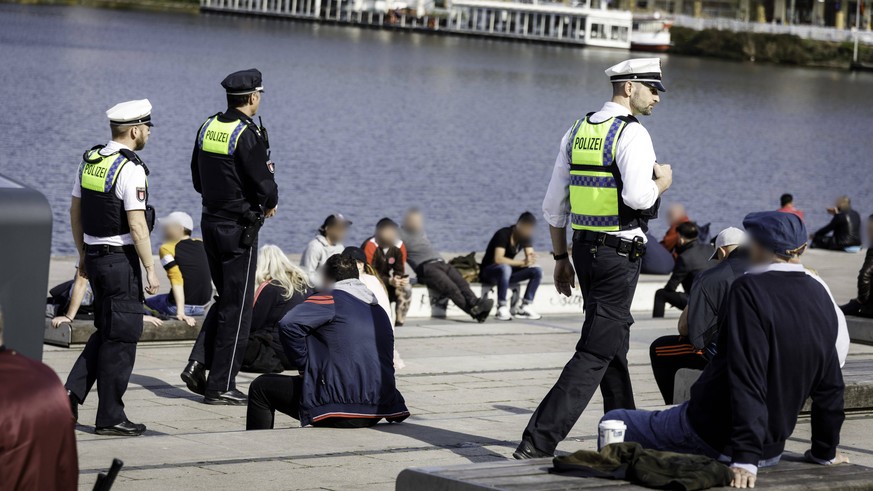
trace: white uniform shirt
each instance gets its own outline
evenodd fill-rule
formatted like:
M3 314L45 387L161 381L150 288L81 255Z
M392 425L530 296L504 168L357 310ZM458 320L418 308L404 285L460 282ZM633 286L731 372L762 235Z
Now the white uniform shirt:
M659 196L659 191L652 177L653 169L656 159L651 138L647 130L640 124L629 124L623 130L618 140L616 150L616 163L621 175L623 186L621 197L626 205L637 210L644 210L653 206ZM544 217L550 225L560 228L568 226L571 208L569 199L570 163L567 153L567 145L570 134L569 129L562 140L548 189L543 204ZM622 105L612 102L606 102L600 111L593 114L590 119L592 123L599 123L616 116L628 116L632 113ZM645 236L640 228L607 233L631 240L639 235L645 240Z
M117 197L123 201L125 210L130 211L147 209L144 198L141 202L138 196L137 188L146 188L146 177L145 170L142 166L127 162L122 168L116 179L115 193ZM89 245L101 245L120 246L133 244L133 240L130 234L126 234L107 237L95 237L84 233L84 242ZM105 157L122 149L130 149L125 145L111 140L99 153ZM72 197L81 198L81 163L75 175L75 183L72 190Z

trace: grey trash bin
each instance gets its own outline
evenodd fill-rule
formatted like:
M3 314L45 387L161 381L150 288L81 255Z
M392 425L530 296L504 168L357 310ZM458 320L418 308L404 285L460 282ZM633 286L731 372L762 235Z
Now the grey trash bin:
M4 318L4 345L34 359L41 361L45 322L47 287L51 249L52 213L47 199L39 192L0 175L0 255L0 304Z

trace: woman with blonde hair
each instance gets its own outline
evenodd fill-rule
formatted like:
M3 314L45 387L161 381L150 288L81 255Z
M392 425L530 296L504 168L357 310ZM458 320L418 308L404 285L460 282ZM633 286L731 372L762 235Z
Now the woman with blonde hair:
M300 268L290 261L285 253L276 245L265 245L259 249L256 276L256 280L259 285L255 293L250 334L241 371L259 373L274 373L298 368L291 366L279 340L278 323L288 311L302 302L311 292L307 276Z

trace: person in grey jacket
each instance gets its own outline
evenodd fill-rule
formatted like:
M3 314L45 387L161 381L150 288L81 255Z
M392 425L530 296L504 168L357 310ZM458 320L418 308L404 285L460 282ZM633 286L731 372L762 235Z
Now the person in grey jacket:
M353 224L341 214L337 213L327 217L318 231L318 235L309 243L303 253L300 264L307 276L311 285L317 288L322 287L319 269L331 256L342 253L344 249L342 242L345 238L348 227Z
M713 248L708 244L699 242L699 227L692 222L686 222L677 226L676 230L679 236L679 242L676 248L678 257L671 276L664 288L658 290L655 295L653 311L653 317L658 318L664 317L665 305L669 304L681 310L686 307L688 300L688 294L698 273L710 267L709 259L713 253ZM678 292L677 287L681 285L684 291Z

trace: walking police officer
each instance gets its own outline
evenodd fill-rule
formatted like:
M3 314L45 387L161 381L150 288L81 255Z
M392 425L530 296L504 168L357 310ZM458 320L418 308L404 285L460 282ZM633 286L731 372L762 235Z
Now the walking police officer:
M69 374L66 384L74 417L78 420L78 405L83 402L96 380L99 398L96 419L96 433L101 435L138 436L146 430L145 425L130 422L125 415L122 398L126 390L135 360L136 346L143 329L143 295L141 262L147 274L147 293L155 294L160 284L155 270L149 234L154 225L154 211L148 204L148 168L135 152L143 149L150 135L151 119L151 105L147 99L120 103L108 110L112 139L105 145L98 145L84 153L72 192L70 217L74 240L80 255L78 274L88 277L93 291L96 332L92 334Z
M514 456L519 459L552 456L559 442L566 437L584 410L599 384L606 411L620 408L633 409L635 405L627 363L630 326L633 322L630 309L640 270L640 258L645 252L647 221L657 216L660 195L673 183L671 166L657 164L650 135L634 116L651 114L663 91L659 59L629 59L606 70L613 87L613 98L600 109L577 121L563 138L543 207L545 219L549 222L556 266L554 278L559 293L569 296L577 273L584 301L585 319L575 353L550 391L532 416ZM566 227L569 222L573 227L572 265L567 250Z
M235 378L241 366L249 333L253 301L258 231L264 219L275 215L278 201L278 189L275 182L266 131L252 120L259 108L263 90L261 71L250 69L229 74L222 83L227 95L228 109L207 119L199 130L191 162L193 186L202 196L202 210L201 227L213 282L218 292L216 302L210 310L181 377L191 391L204 395L204 403L219 405L246 405L246 396L235 388Z

